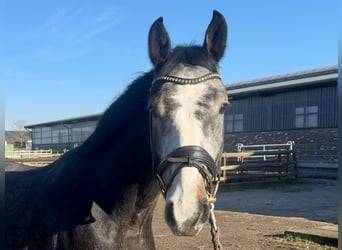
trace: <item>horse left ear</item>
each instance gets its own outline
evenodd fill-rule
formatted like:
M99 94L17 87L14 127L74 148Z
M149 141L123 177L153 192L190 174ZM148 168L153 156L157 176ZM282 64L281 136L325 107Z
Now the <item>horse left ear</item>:
M158 68L164 64L168 58L168 57L171 52L171 42L168 34L163 24L163 18L161 17L155 21L152 25L149 32L149 56L151 61L155 68Z
M203 46L214 59L218 62L223 56L226 48L227 34L227 24L223 15L218 12L219 11L214 10L212 19L207 29Z

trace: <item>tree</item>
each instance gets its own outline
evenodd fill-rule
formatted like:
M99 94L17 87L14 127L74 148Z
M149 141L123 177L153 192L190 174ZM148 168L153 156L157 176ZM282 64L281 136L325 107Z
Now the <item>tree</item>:
M17 120L13 122L13 125L15 132L16 130L15 141L17 145L14 145L19 148L25 148L27 139L28 137L28 133L25 129L24 126L26 122L25 120Z

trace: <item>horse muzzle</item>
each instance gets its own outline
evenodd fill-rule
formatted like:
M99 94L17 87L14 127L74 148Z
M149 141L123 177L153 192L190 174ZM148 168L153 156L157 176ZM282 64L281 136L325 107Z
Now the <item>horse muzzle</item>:
M206 199L198 200L197 208L192 212L191 216L185 217L180 216L176 210L179 209L173 202L166 204L165 213L165 219L170 228L175 235L182 236L194 236L198 235L209 218L210 213L210 209L208 201ZM189 212L191 211L186 211Z

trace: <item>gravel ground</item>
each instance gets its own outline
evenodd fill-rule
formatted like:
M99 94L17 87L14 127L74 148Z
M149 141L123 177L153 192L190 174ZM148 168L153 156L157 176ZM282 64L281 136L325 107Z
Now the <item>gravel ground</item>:
M218 199L216 205L216 216L218 225L220 229L220 239L224 249L268 250L275 249L338 249L333 247L319 245L311 242L301 241L296 241L283 237L285 231L294 228L308 228L327 225L336 224L338 219L337 181L328 180L305 180L290 185L278 184L276 185L272 184L266 185L262 188L249 187L237 188L233 188L221 187L221 191L218 195ZM164 200L161 198L156 209L153 224L154 233L157 249L173 250L178 249L212 249L209 224L198 236L192 237L184 237L174 236L167 226L164 220Z

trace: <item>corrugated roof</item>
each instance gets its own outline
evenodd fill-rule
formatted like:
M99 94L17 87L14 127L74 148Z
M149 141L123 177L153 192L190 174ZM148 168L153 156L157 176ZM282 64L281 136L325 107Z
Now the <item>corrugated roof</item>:
M272 84L297 80L316 77L321 76L328 75L332 75L336 74L336 78L337 78L338 68L337 64L333 66L331 66L319 68L308 70L295 72L279 75L251 80L244 81L227 84L226 83L226 88L228 91L232 90L245 88L250 87L265 85L269 85L270 88ZM296 81L299 82L301 81Z

